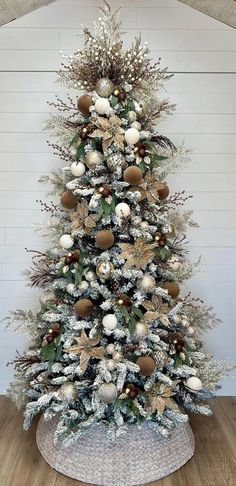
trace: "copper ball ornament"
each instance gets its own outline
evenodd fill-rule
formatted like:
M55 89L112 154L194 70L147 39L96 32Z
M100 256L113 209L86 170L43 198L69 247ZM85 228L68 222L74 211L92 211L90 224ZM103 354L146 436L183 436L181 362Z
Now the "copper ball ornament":
M82 95L77 101L77 107L78 109L83 115L88 116L90 112L89 111L90 106L93 104L92 97L89 95Z
M81 318L88 317L91 313L93 308L93 304L91 300L89 299L84 298L79 300L75 303L75 311L78 317L83 317Z
M150 376L154 371L156 367L156 364L154 360L151 356L140 356L137 361L136 364L140 367L140 371L139 371L142 376Z
M168 188L167 184L163 183L163 187L159 189L158 190L159 199L162 200L164 200L168 197L169 193L169 186Z
M71 192L69 191L64 191L61 195L60 199L62 206L66 208L67 209L74 209L77 207L78 201L77 197Z
M115 239L114 234L109 230L101 230L97 232L95 239L96 245L99 249L103 249L103 250L111 248L113 246Z
M140 168L136 166L129 166L124 172L124 180L131 185L138 185L142 182L143 176L142 172Z
M165 282L164 282L162 286L165 290L167 290L169 295L173 298L177 298L177 297L179 294L180 290L179 286L177 282L169 281Z

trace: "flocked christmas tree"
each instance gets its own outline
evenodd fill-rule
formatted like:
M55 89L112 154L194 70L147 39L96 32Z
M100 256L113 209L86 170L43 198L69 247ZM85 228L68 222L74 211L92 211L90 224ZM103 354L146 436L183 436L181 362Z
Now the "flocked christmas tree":
M40 202L50 217L46 231L50 247L45 253L35 252L31 269L27 274L30 284L43 289L40 300L41 308L36 313L18 310L10 314L9 320L28 333L31 341L27 351L15 358L16 375L9 392L19 408L24 407L24 427L28 429L35 414L43 412L46 419L59 416L56 438L68 443L81 435L88 427L97 422L106 424L109 435L125 433L129 424L147 422L150 427L165 437L178 425L189 420L184 409L209 415L211 411L204 401L212 397L219 386L218 382L231 366L226 362L218 362L203 351L202 333L218 323L214 313L199 300L184 292L183 281L192 276L196 266L188 260L185 242L187 228L194 225L190 211L183 211L181 207L187 199L184 192L171 194L165 180L167 175L181 167L189 159L184 146L178 147L157 131L160 118L174 110L174 106L159 97L165 81L170 77L160 64L151 62L148 49L138 37L127 51L122 48L119 12L112 13L106 3L92 33L84 28L84 48L69 56L59 75L62 82L75 91L64 101L59 98L52 104L61 113L51 116L48 126L57 138L57 143L49 144L66 166L41 180L53 184L53 194L59 193L61 204Z

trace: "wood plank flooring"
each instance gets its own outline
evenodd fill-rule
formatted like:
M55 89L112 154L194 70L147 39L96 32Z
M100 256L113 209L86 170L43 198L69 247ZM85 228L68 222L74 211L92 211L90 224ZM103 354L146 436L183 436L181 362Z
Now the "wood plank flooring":
M236 486L236 397L219 397L211 404L215 414L209 418L198 415L191 415L191 424L195 434L196 442L196 451L194 457L182 468L173 474L162 480L150 483L149 486ZM30 431L26 432L22 431L22 416L5 396L0 396L0 486L89 486L78 481L72 480L58 473L49 467L40 454L35 443L35 433L37 422L35 421L34 425Z

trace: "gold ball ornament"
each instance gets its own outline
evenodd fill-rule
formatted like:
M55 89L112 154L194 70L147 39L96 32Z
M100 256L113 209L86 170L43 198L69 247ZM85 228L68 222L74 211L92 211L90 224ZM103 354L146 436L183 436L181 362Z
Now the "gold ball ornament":
M114 96L117 97L119 96L120 92L120 88L119 87L115 87L113 93Z
M162 225L161 226L161 233L166 236L169 237L173 237L175 233L175 228L173 224L171 223L166 223Z
M114 269L114 265L109 261L103 261L99 262L96 268L96 273L98 277L102 280L105 280L110 279L113 273Z
M75 303L75 311L78 317L83 317L81 318L88 317L91 313L93 308L93 304L91 300L89 299L84 298L79 300Z
M142 172L140 168L136 166L131 166L126 169L125 169L123 177L124 177L125 182L129 183L131 185L138 185L142 182L143 176Z
M91 168L98 165L102 164L103 160L103 157L102 153L96 150L92 150L88 152L85 157L85 163L88 168Z
M143 340L147 337L149 333L148 326L143 322L137 322L135 330L131 337L134 342L139 342Z
M59 392L60 398L69 402L73 402L76 398L76 389L73 383L69 382L66 382L60 387Z
M97 82L95 86L95 89L97 93L100 97L108 97L113 93L114 89L114 83L108 78L100 78Z
M136 364L140 367L140 371L139 371L142 376L150 376L154 371L156 367L156 364L154 360L151 356L140 356L137 361Z
M168 282L164 282L162 286L163 288L163 289L167 290L169 295L173 298L177 298L178 294L179 296L180 289L178 283L176 282L166 281Z
M78 202L77 198L72 192L68 191L64 191L61 196L60 199L62 206L66 208L67 209L73 209L77 207Z
M98 390L98 395L100 399L103 403L108 404L113 402L116 400L118 393L117 389L114 383L103 383Z
M96 246L101 249L107 249L112 247L115 241L115 238L112 232L108 230L101 230L99 231L98 231L95 238Z
M90 106L93 104L92 97L89 95L82 95L77 101L77 107L78 109L83 115L88 116L90 112L89 111Z

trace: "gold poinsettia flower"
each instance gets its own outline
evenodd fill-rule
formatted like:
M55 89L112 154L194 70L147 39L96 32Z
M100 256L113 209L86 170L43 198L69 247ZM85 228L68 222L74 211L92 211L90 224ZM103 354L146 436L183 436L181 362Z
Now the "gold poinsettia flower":
M151 301L146 300L142 302L142 306L148 311L144 314L144 320L147 321L152 321L156 319L159 319L165 326L169 326L170 324L168 317L166 315L169 311L170 310L168 305L164 303L163 302L161 298L156 295L153 295Z
M76 345L68 347L66 350L66 352L80 355L80 367L83 374L86 371L90 358L102 359L105 353L105 349L102 347L96 347L100 340L100 338L90 339L86 334L84 330L83 330L80 337L73 338L77 343Z
M147 243L143 240L139 238L135 242L134 244L126 243L119 243L118 245L122 251L120 255L122 259L127 260L123 268L128 269L133 266L138 268L145 269L147 264L151 262L154 256L153 249L158 246L156 242L154 243Z
M176 403L171 397L175 394L174 389L175 391L176 386L181 380L176 380L170 385L162 384L152 386L154 387L149 391L147 392L148 400L148 410L150 414L158 412L162 415L166 407L167 407L177 412L181 410Z
M71 227L71 234L72 236L76 236L80 231L84 231L86 234L90 235L97 222L100 218L101 217L97 214L93 213L94 214L89 214L89 209L88 204L86 200L83 200L82 202L78 204L76 211L72 213L70 217L72 222Z
M121 121L119 117L113 114L110 118L96 117L98 118L92 122L97 128L93 133L89 135L92 138L102 138L102 143L103 151L107 150L113 142L121 151L124 147L124 131L121 127Z
M155 203L158 199L159 201L159 192L163 187L163 183L157 180L151 171L148 171L145 176L143 181L140 185L140 187L144 189L146 193L146 196L147 200L151 203Z

